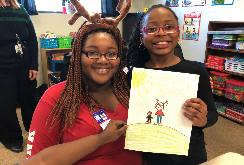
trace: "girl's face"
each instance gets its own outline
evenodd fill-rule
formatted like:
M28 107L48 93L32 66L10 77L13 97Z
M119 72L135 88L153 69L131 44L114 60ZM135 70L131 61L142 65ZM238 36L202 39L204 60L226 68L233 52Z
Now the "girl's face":
M89 86L90 85L103 85L108 83L110 84L111 83L111 79L117 71L120 63L120 58L118 57L117 59L113 60L109 60L105 58L105 55L103 55L98 59L91 59L87 57L84 53L82 53L81 62L84 75ZM118 53L118 48L117 43L115 39L112 35L105 32L96 32L89 35L83 46L82 51L87 52L91 51L93 52L97 52L102 54L113 53Z
M162 109L160 105L157 105L156 108L158 110Z
M174 49L180 37L180 33L179 31L174 33L164 33L162 27L157 34L150 34L142 33L140 38L141 42L146 48L151 56L159 56L166 55L171 54L169 55L174 55ZM177 21L172 12L164 8L160 7L154 9L149 13L145 16L144 21L142 24L143 27L154 26L164 27L166 25L177 25Z

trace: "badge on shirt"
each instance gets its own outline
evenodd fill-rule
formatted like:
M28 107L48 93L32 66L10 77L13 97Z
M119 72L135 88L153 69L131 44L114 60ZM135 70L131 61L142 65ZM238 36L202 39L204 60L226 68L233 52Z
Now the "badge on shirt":
M103 109L102 109L94 113L93 114L94 119L95 118L98 123L102 128L104 130L109 122L111 120L108 116L104 111Z
M18 41L16 45L15 46L16 55L19 56L21 56L22 58L23 52L22 47L19 41Z

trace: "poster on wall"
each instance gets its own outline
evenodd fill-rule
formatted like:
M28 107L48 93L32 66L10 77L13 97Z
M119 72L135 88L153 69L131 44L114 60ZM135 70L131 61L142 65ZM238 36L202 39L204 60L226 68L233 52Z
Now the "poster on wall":
M165 5L165 6L172 7L178 7L179 5L179 0L166 0Z
M193 40L198 41L199 35L200 26L201 16L201 12L190 12L186 11L184 15L184 23L183 28L182 39L187 40Z
M182 7L188 7L201 6L205 6L206 4L206 0L182 0Z
M212 0L212 6L217 5L233 5L234 1L235 0Z

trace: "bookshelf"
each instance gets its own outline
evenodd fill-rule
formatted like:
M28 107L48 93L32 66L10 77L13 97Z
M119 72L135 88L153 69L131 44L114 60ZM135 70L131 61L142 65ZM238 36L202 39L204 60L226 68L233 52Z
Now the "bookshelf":
M51 80L51 75L49 74L52 74L57 77L59 77L61 73L62 72L54 72L50 71L49 66L48 57L53 53L58 52L62 52L66 53L72 51L72 48L63 48L47 49L41 48L41 55L42 61L43 77L43 81L47 86L49 89Z
M244 22L234 22L216 21L210 21L208 27L207 39L206 43L205 58L205 64L207 61L208 55L211 55L223 57L233 57L237 55L243 55L244 57L244 51L241 51L233 49L224 49L214 48L209 46L212 42L213 35L216 34L244 34ZM227 118L243 125L244 125L244 122L223 113L219 112L219 115ZM228 104L228 103L235 102L235 101L225 98L225 96L219 96L215 95L214 98L215 100L218 99L222 100ZM226 70L221 71L227 73L228 73L237 78L238 77L240 77L244 79L244 74L237 73L228 71ZM215 69L207 68L208 71L213 70ZM227 31L223 31L223 29L228 29ZM239 29L237 30L233 30L237 28ZM244 103L240 103L243 104L244 106Z

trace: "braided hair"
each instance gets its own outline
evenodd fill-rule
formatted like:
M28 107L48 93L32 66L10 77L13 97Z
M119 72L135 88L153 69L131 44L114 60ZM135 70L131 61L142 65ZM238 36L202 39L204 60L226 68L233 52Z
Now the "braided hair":
M55 124L60 121L62 122L62 132L66 128L73 125L77 117L82 103L85 103L89 109L91 114L93 110L91 104L93 100L98 106L102 106L90 92L82 69L81 62L82 50L83 46L87 39L89 35L97 32L103 32L111 34L115 39L118 45L119 50L118 54L121 59L123 58L123 43L122 38L120 32L118 28L103 24L90 24L85 22L79 29L75 38L72 51L71 60L67 81L64 88L61 93L57 102L49 116L48 121L52 115L53 117L50 129L52 129ZM129 88L126 82L126 76L123 70L122 65L122 60L120 61L119 68L111 80L114 93L119 102L126 108L128 109L129 103Z
M144 20L146 15L152 11L153 9L160 8L164 8L170 11L174 16L177 22L178 25L178 18L174 11L170 8L161 4L156 4L158 5L153 5L147 12L143 13L139 20L135 25L133 28L132 33L130 37L130 40L128 44L127 64L128 69L129 68L132 66L136 67L137 66L145 63L150 60L150 56L148 51L145 47L144 45L141 45L140 36L141 30L143 27L142 25L145 20Z

